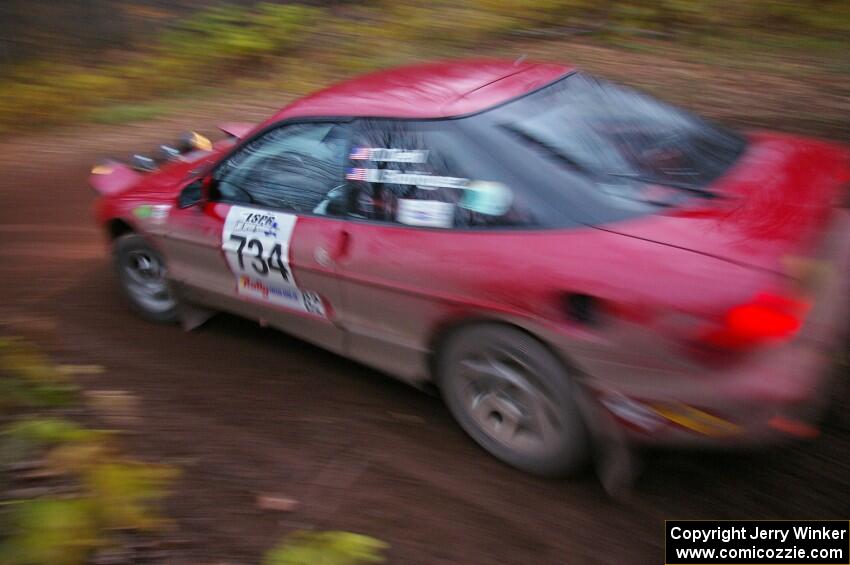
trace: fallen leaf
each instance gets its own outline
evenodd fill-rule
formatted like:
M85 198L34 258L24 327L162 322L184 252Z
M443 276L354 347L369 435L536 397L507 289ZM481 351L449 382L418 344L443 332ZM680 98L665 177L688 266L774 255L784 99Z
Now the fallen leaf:
M257 498L257 505L262 509L283 512L292 512L298 507L299 503L294 499L282 496L272 495L259 495Z
M407 423L424 424L425 420L417 415L388 411L388 415L395 420Z

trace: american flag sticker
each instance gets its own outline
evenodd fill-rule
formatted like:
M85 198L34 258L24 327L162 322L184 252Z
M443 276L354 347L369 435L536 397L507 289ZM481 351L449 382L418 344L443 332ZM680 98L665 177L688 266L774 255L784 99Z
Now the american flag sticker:
M349 156L349 159L354 160L369 160L371 155L371 149L366 147L357 147L353 148Z
M351 168L346 175L346 179L351 180L362 181L366 181L367 179L368 170L363 168Z
M429 150L411 150L395 148L382 148L354 147L349 154L349 159L354 160L369 160L377 162L419 163L427 163Z

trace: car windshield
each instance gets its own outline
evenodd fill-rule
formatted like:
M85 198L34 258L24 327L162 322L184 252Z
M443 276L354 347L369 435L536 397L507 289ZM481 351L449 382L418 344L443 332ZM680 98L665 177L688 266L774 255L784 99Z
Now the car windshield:
M708 186L732 165L744 150L745 142L740 136L684 111L627 88L621 87L581 73L577 73L502 108L497 126L563 168L587 178L604 194L670 206L674 194L687 194L710 198L714 196Z

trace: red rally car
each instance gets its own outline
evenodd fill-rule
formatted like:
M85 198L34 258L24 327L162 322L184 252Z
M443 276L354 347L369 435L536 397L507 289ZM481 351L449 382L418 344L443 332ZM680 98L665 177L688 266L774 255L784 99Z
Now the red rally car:
M94 168L90 183L100 192L95 215L110 238L118 277L133 309L149 320L195 325L206 312L225 311L252 318L417 385L435 384L459 424L487 451L517 468L543 475L564 475L581 465L596 442L610 437L642 444L745 444L816 435L815 418L827 398L830 352L840 345L847 312L850 221L840 206L850 174L845 146L777 133L731 131L648 96L561 65L483 60L433 63L378 72L346 81L296 101L259 126L232 124L221 128L230 136L214 144L195 134L181 147L162 146L159 158L137 156L131 166L111 160Z

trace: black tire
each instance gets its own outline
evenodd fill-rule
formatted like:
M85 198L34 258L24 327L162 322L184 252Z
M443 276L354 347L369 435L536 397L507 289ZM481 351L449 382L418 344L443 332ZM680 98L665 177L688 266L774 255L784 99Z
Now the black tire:
M549 477L561 477L573 474L583 468L588 459L590 440L576 402L576 386L562 362L539 341L525 332L505 325L483 324L466 328L451 336L438 353L437 378L442 395L452 414L465 431L484 449L507 464L532 474ZM488 365L493 360L491 368L484 370Z
M146 320L161 323L175 323L178 318L178 304L165 275L165 262L161 254L148 243L141 235L130 233L118 237L113 244L113 266L122 290L134 312ZM141 288L146 286L139 268L139 261L147 260L157 272L151 271L151 279L147 284L150 292L146 295Z

